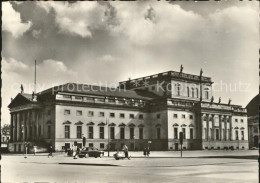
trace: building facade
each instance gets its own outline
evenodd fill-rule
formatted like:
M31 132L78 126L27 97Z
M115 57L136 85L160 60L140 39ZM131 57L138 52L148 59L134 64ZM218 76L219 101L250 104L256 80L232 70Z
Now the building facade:
M75 140L82 147L82 138L86 137L86 146L93 146L102 149L120 150L124 143L131 149L141 150L145 147L149 146L152 150L180 150L179 136L179 132L183 132L184 136L183 148L191 150L200 149L218 149L231 148L248 149L247 113L245 109L238 105L220 103L222 101L214 102L212 90L212 83L211 78L172 71L166 72L131 80L120 82L118 88L111 88L80 84L69 83L51 88L41 92L34 96L27 94L21 93L16 96L9 105L11 116L11 142L9 145L9 151L19 152L23 151L23 145L26 141L34 145L45 145L52 144L56 150L61 150L72 146Z

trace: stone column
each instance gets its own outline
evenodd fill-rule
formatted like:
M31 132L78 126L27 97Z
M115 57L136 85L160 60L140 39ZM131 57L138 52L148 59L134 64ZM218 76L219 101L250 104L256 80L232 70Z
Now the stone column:
M32 133L32 140L36 139L35 138L35 126L34 128L35 124L35 111L34 110L30 111L32 112L31 119Z
M232 116L229 116L230 130L230 141L234 140L233 139L233 137L232 132L233 131L232 127L233 129L232 124Z
M200 127L201 133L201 138L202 140L205 135L203 134L205 133L204 130L204 124L203 126L204 122L203 116L206 114L201 113L201 129Z
M19 115L17 112L16 117L16 138L17 136L16 140L19 141Z
M214 114L210 115L212 116L212 140L214 141L216 139L215 136L215 123Z
M10 129L10 141L13 141L13 130L14 126L13 121L13 114L12 113L10 114L11 118Z
M219 137L220 141L224 138L222 138L222 115L219 115L219 135L220 139Z
M14 129L13 130L13 140L16 141L17 141L17 126L16 113L14 113L13 116Z
M39 121L38 116L38 111L37 109L35 115L36 129L36 138L38 141L39 137L39 132L38 134L39 130L39 123L38 119Z
M207 131L207 137L206 138L208 142L209 140L209 114L207 114L206 117L207 129L206 127Z
M224 139L226 142L227 138L227 116L224 116L224 130L225 128L224 133L225 131L224 135Z

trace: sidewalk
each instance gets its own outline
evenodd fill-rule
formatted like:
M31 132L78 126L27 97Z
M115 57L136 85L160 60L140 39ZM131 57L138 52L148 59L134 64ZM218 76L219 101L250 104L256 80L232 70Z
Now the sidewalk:
M205 157L251 157L255 157L259 156L259 151L257 150L236 150L232 151L218 150L201 150L197 151L184 151L182 152L182 157L188 158ZM181 157L181 152L179 151L151 151L149 157L144 156L142 151L129 151L129 155L133 158L178 158ZM61 156L66 156L66 152L57 152L53 153L54 157ZM4 156L24 156L24 154L1 154ZM48 153L37 153L35 156L48 156ZM113 151L110 151L109 153L110 157L114 157L112 156L117 152ZM105 150L104 157L104 158L108 157L108 152L106 151ZM35 155L33 154L29 154L26 156L33 156Z

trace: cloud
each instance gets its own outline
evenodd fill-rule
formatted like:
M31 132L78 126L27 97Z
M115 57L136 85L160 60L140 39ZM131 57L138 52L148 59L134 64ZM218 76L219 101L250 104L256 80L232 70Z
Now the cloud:
M34 30L33 29L32 34L34 38L39 38L40 34L41 34L41 30Z
M20 13L19 13L15 11L10 3L11 2L2 2L2 26L3 30L13 33L11 34L16 38L23 35L31 26L32 24L30 21L26 23L23 23L21 20Z
M42 2L38 4L42 7L48 12L51 10L54 10L56 14L56 23L59 27L60 28L60 32L74 35L78 35L82 37L92 37L92 31L102 26L104 18L105 10L103 6L99 5L99 3L97 2L88 2L87 6L85 2L70 3L64 2Z
M34 89L34 65L27 65L23 63L12 58L7 58L3 57L2 62L2 102L1 119L4 124L8 123L10 116L9 112L7 107L10 102L11 97L14 98L20 91L20 87L23 83L25 93L31 93ZM78 77L77 73L67 67L62 61L58 61L50 59L37 64L37 92L38 92L51 87L55 85L63 84L69 82L78 82Z
M9 73L9 72L11 73L22 74L28 71L29 70L29 66L28 66L22 62L16 60L12 58L7 58L3 57L2 62L2 66L4 71Z
M112 56L108 54L102 56L98 58L97 59L97 60L102 62L105 63L114 63L117 59Z

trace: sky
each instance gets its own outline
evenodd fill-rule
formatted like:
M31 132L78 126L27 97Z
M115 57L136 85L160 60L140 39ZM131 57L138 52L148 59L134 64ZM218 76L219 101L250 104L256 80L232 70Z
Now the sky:
M10 115L7 106L10 102L20 91L20 85L23 84L25 93L32 93L34 78L34 60L37 60L37 92L41 91L55 85L73 82L101 85L114 83L170 70L179 71L181 63L184 68L183 72L198 75L202 67L204 76L211 77L214 83L214 99L221 97L223 103L227 103L230 97L233 103L245 107L258 92L259 82L259 50L259 6L257 1L224 1L200 2L189 1L173 2L142 1L136 2L87 2L81 1L72 3L64 2L39 1L19 2L2 2L2 100L1 119L2 125L10 122Z

